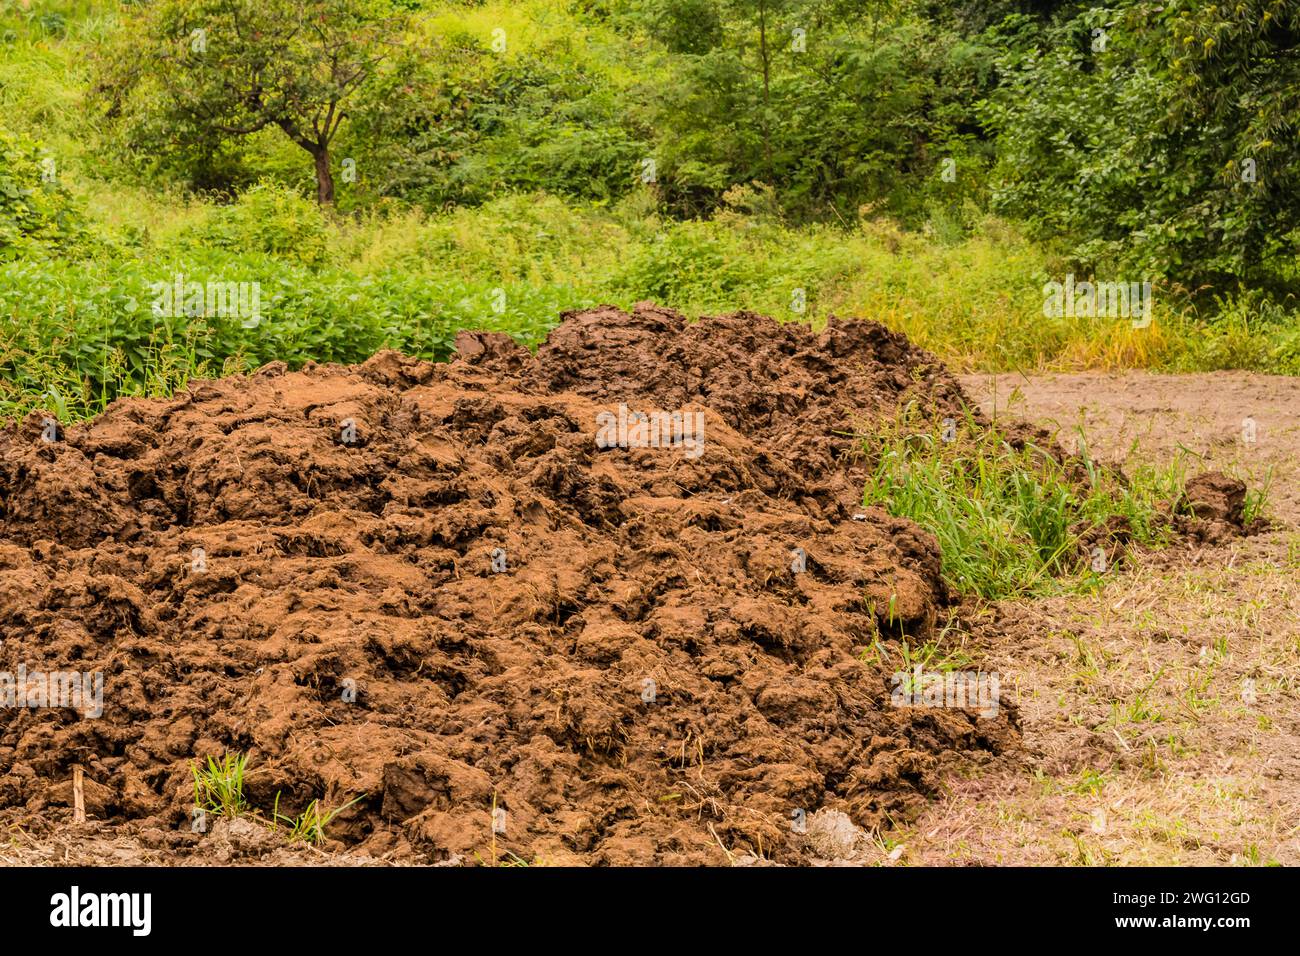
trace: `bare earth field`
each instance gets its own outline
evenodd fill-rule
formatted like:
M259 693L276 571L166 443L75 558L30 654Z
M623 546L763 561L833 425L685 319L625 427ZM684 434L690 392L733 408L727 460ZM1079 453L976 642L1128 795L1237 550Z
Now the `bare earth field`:
M1081 423L1099 458L1165 462L1181 449L1257 484L1273 469L1269 513L1274 529L1224 546L1149 555L1127 566L1103 592L998 607L992 612L984 641L985 667L1001 669L1003 694L1019 703L1028 762L950 779L947 797L930 807L910 830L892 834L881 853L904 843L901 859L914 864L1240 865L1300 862L1300 714L1296 706L1300 643L1300 380L1236 372L1177 376L1130 373L968 377L962 383L988 414L1009 412L1066 433ZM1243 442L1243 418L1255 419L1255 443Z
M1082 426L1095 456L1107 461L1164 463L1179 453L1189 456L1189 470L1222 469L1258 486L1271 474L1268 531L1215 546L1181 546L1133 558L1101 592L1005 603L986 607L975 622L968 649L984 669L1000 672L1002 699L1019 714L1021 743L1005 747L956 747L917 813L850 838L851 853L804 853L791 863L847 862L871 865L980 865L1293 864L1300 861L1300 711L1295 707L1300 650L1300 380L1241 373L1181 376L1127 373L967 377L960 383L989 417L1010 415L1053 429L1068 447L1073 428ZM59 811L45 819L11 820L0 844L0 865L202 863L345 865L415 862L372 845L348 851L277 845L256 827L221 824L198 847L179 847L136 825L70 824ZM688 838L689 862L753 862L752 856L729 853L739 831L725 831L713 844ZM1243 441L1243 418L1254 420L1254 442ZM887 805L879 816L894 821Z

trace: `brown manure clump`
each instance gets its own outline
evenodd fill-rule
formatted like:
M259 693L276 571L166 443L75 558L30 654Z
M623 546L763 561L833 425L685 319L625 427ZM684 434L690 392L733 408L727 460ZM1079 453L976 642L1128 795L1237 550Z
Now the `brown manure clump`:
M26 700L45 672L103 673L103 706L0 708L0 807L29 816L70 814L73 766L83 768L89 815L163 832L177 850L203 846L190 824L195 760L247 753L246 801L256 814L348 805L326 828L331 841L399 861L490 860L492 854L553 863L718 863L743 854L792 863L815 856L800 824L819 810L868 828L906 817L929 795L950 755L1001 751L1017 742L1015 710L891 706L891 670L863 651L876 641L931 640L948 607L935 539L912 523L860 505L863 474L856 436L911 401L935 416L959 411L962 390L933 357L874 322L832 322L821 333L746 313L696 322L645 303L629 315L609 307L568 315L534 356L498 334L461 334L456 359L441 366L385 351L360 366L265 367L253 375L198 382L171 400L125 400L47 442L39 414L0 433L0 672L27 673Z

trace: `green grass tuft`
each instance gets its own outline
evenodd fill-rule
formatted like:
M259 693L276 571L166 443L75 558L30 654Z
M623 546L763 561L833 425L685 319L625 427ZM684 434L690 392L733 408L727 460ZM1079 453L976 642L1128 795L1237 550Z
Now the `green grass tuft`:
M205 811L233 818L247 812L248 808L243 792L247 755L227 753L219 762L211 756L207 757L206 767L201 767L196 763L191 765L193 777L195 806Z
M287 826L289 841L302 841L318 845L325 841L325 827L342 812L361 800L365 795L361 795L336 808L325 810L319 799L314 799L298 817L290 817L278 814L279 796L277 793L276 806L273 816L275 829L282 822Z
M1015 448L997 428L982 428L968 414L953 441L944 442L941 430L907 433L905 424L870 450L878 463L864 493L864 503L883 505L892 515L910 518L938 537L945 577L957 590L989 599L1044 593L1064 587L1071 578L1079 587L1096 582L1083 544L1101 528L1110 529L1139 545L1158 546L1168 534L1168 518L1179 501L1186 480L1181 457L1164 470L1142 466L1127 478L1094 462L1083 445L1072 470L1048 450L1029 443Z

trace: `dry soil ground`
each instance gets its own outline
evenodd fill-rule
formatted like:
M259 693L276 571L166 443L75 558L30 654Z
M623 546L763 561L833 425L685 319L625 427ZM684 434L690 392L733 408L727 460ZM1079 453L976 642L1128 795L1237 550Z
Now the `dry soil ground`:
M1300 643L1300 380L1240 373L1174 376L1133 373L968 377L962 383L988 413L1009 411L1066 433L1081 424L1101 457L1162 463L1181 452L1260 484L1270 477L1272 530L1219 547L1141 557L1098 594L1055 598L996 608L982 637L986 666L1000 668L1003 692L1020 703L1028 761L949 780L947 797L931 806L915 826L881 841L880 857L904 844L899 860L914 864L1294 864L1300 861L1300 716L1296 703ZM1243 419L1253 418L1255 442L1244 441Z

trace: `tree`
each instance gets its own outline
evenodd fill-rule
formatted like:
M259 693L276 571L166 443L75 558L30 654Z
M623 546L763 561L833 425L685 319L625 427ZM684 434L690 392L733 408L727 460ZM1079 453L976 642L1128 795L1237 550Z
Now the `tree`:
M136 149L193 150L209 153L266 129L276 129L311 156L320 206L332 206L336 197L329 149L359 91L376 77L382 63L404 46L405 17L383 0L158 0L135 9L101 67L96 90L108 104L109 119L134 118L132 144Z
M974 193L973 161L968 164L960 187L939 188L933 171L941 159L954 153L974 161L980 133L972 105L991 82L991 53L949 31L934 29L880 0L865 4L843 0L729 0L716 6L723 19L717 43L698 53L678 55L675 73L652 91L661 191L670 208L695 216L710 211L729 187L757 180L772 188L782 211L797 217L852 217L864 203L879 203L906 220L924 215L931 198L951 203ZM666 15L654 35L674 36L685 31L687 23ZM664 8L675 14L685 3L674 0Z
M992 189L995 209L1028 222L1033 236L1062 241L1075 265L1087 269L1128 268L1164 277L1193 292L1224 295L1243 283L1286 295L1300 289L1295 273L1300 220L1300 6L1280 0L1246 0L1224 5L1137 0L1112 9L1094 8L1040 32L1022 18L1005 21L1003 32L1024 39L1004 45L1001 85L986 105L986 119L997 136L999 160Z
M763 176L770 180L773 174L772 126L773 122L772 89L772 77L775 55L775 40L773 34L777 28L777 19L789 6L788 0L733 0L735 12L754 32L757 42L754 68L761 78L760 132L763 152Z

